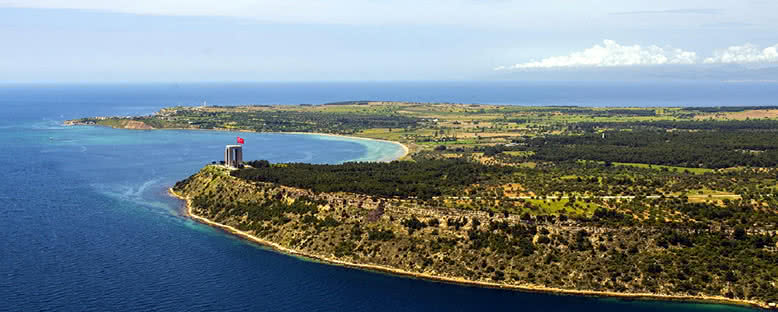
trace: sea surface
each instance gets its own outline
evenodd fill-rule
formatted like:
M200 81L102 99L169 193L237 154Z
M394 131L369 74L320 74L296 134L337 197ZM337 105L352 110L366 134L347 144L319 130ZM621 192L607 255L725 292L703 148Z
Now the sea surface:
M624 90L603 85L587 91L585 86L556 85L463 83L300 83L289 84L0 85L0 280L0 311L486 311L747 311L751 309L721 305L576 297L479 288L426 281L327 265L280 254L188 219L182 213L182 203L168 196L165 189L223 155L223 145L233 143L237 134L245 138L244 158L282 162L332 163L386 159L402 152L392 143L308 135L166 130L122 130L86 126L64 127L61 121L82 116L149 114L165 106L210 104L217 105L315 103L359 99L503 103L523 105L559 104L648 106L667 105L775 105L776 84L694 85L688 93L670 85L650 86L654 93L629 84Z

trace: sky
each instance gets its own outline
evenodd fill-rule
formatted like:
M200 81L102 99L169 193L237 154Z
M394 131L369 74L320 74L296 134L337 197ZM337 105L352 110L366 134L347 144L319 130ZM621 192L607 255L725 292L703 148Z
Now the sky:
M0 82L313 81L481 80L500 79L619 79L640 77L648 79L711 79L778 80L778 0L575 1L445 0L298 0L0 0Z

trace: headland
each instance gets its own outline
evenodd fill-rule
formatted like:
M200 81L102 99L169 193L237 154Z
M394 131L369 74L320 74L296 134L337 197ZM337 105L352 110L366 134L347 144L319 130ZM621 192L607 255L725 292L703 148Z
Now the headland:
M195 219L285 252L335 264L448 282L523 290L585 295L713 302L770 308L778 299L778 228L778 178L777 116L767 116L775 110L760 107L658 108L519 107L439 103L349 102L329 105L169 108L151 116L85 118L70 122L139 129L199 129L320 134L386 140L405 144L404 162L329 165L252 163L246 168L229 171L211 165L175 185L170 192L187 201L187 212Z

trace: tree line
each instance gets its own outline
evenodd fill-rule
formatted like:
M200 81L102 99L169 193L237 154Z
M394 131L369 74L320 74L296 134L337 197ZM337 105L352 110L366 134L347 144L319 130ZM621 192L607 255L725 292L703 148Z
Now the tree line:
M397 161L386 163L362 162L351 162L338 165L295 163L266 165L261 161L262 167L241 169L231 172L233 176L251 181L268 182L308 189L317 192L350 192L385 197L430 199L435 196L446 195L455 195L460 190L469 185L487 182L493 177L511 173L513 169L500 166L489 166L458 159L445 160Z
M204 129L222 128L229 123L234 127L262 132L314 132L344 134L352 134L369 128L416 128L422 120L418 118L394 114L374 114L351 112L290 111L279 110L273 111L260 110L256 111L216 112L209 112L190 110L181 110L164 118L179 122L184 126L194 126ZM149 117L138 117L149 123L154 123L159 117L151 116Z
M749 119L745 120L666 120L644 121L614 122L580 122L569 125L567 129L577 129L587 131L593 131L599 129L638 129L642 128L653 129L674 129L697 130L774 130L778 129L778 120L766 119Z
M528 140L528 148L536 153L530 158L547 161L594 160L610 162L622 162L689 167L722 168L738 166L771 167L778 165L778 132L734 130L730 131L670 131L640 130L636 129L632 131L613 131L603 134L589 133L578 136L562 135L552 135Z

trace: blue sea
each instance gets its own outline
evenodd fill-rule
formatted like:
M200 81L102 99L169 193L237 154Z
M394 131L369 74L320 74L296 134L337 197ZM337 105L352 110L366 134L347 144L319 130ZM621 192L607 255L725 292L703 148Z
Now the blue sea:
M371 99L533 105L638 106L687 105L777 105L778 85L767 83L600 84L592 83L452 82L404 83L299 83L65 85L0 85L0 288L0 311L483 311L747 311L751 309L721 305L593 298L529 293L453 285L327 265L273 252L187 218L182 214L182 203L168 196L165 189L223 155L223 145L233 143L237 134L246 139L245 158L285 162L336 163L355 160L365 161L392 158L402 151L392 143L308 135L166 130L148 131L82 126L64 127L61 121L82 116L148 114L170 105L216 105L321 103L334 101Z

